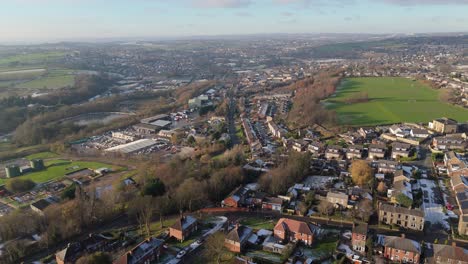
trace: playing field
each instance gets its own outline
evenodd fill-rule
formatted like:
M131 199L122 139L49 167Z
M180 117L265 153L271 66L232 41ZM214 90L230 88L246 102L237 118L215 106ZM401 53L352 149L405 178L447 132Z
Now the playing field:
M45 161L46 169L42 171L28 173L22 176L16 177L17 178L26 179L30 179L37 183L41 183L49 181L55 179L61 178L65 176L65 174L87 168L91 169L106 168L112 168L114 172L123 168L97 162L79 161L73 161L58 159L54 160L49 160ZM0 185L5 183L10 179L0 179Z
M342 124L357 126L367 126L405 122L427 122L435 118L442 117L446 117L453 118L459 121L468 121L468 110L461 107L451 105L439 100L439 92L420 82L405 78L379 77L374 78L349 78L345 80L337 90L336 95L326 100L325 103L329 109L333 109L337 112L339 121ZM363 92L367 93L369 99L367 102L355 103L350 103L346 102L347 99L352 98L358 94Z

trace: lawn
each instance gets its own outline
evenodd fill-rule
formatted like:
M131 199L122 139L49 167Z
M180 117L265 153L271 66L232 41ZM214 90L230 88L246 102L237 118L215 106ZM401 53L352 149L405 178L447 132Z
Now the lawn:
M26 89L39 89L43 88L48 89L56 89L74 85L74 75L70 72L60 70L58 71L53 71L50 73L45 75L40 78L23 83L17 85L16 87Z
M248 218L241 220L240 224L245 225L251 227L251 228L256 230L263 229L271 230L274 228L275 224L276 223L272 220L267 220L262 218L258 218L254 217L256 218Z
M381 77L371 78L349 78L344 81L338 89L336 95L326 100L325 103L329 109L337 111L339 122L342 124L358 126L368 126L406 122L427 122L435 118L442 117L446 117L453 118L461 122L468 121L468 110L440 101L440 92L420 82L405 78ZM367 102L355 103L347 103L346 100L352 98L362 92L367 93L369 99Z
M33 154L26 156L26 159L30 160L37 159L47 159L56 158L59 156L55 153L51 153L53 152L45 151L47 152L42 152Z
M41 183L60 178L65 176L65 174L87 168L92 169L96 169L104 167L111 167L114 171L122 168L98 162L86 161L73 161L67 160L57 159L55 160L51 160L45 161L46 169L42 171L28 173L22 176L16 177L17 178L26 179L30 179L37 183ZM8 181L10 179L0 179L0 185Z

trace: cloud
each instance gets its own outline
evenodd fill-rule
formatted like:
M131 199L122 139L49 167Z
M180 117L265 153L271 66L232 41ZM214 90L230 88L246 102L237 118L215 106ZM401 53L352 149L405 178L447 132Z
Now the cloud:
M252 15L251 13L247 12L236 12L235 15L241 17L251 17Z

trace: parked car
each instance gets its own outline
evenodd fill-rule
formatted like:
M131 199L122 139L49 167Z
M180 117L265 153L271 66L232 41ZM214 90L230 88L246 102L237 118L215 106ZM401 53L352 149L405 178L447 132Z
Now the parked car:
M186 252L187 251L183 250L179 252L176 256L177 259L181 259L186 253Z

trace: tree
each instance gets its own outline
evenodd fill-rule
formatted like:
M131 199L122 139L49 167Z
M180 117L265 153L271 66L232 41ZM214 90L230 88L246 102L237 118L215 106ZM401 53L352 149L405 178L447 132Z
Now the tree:
M362 186L368 183L373 177L373 171L372 169L366 161L362 160L354 160L351 165L349 171L355 184Z
M387 187L384 181L383 181L379 182L379 183L377 187L377 191L381 194L383 194L387 192Z
M11 192L15 193L28 191L34 188L35 184L32 180L28 179L15 178L10 180L6 182L6 188Z
M412 199L409 198L409 197L402 193L401 193L397 195L396 198L397 203L405 207L411 207L413 203Z
M141 230L144 231L146 236L148 237L151 235L151 231L150 227L154 211L153 204L154 199L150 196L144 196L142 197L137 197L132 201L130 206L131 210L129 214L135 217L139 225Z
M319 205L318 208L319 212L323 215L327 215L328 216L333 213L333 204L325 200L322 200Z
M62 193L61 196L62 199L70 199L70 200L75 198L76 186L76 184L71 184L71 185L65 188Z
M306 194L305 199L305 201L308 206L309 206L313 205L316 201L315 195L315 191L310 191Z
M203 252L203 256L204 256L206 260L216 260L216 263L220 263L220 259L222 255L225 250L224 245L224 234L220 232L217 232L209 237L206 241L205 246L205 248Z
M154 197L163 195L165 193L166 189L164 183L158 178L154 179L149 179L143 187L142 194L144 196L149 195Z
M307 214L309 207L306 203L301 201L300 203L299 201L298 207L301 214L302 216L303 214L303 216Z
M371 200L367 199L364 199L360 201L358 205L358 213L362 221L366 222L370 220L369 219L373 212L373 204Z
M76 264L112 264L112 258L109 254L102 252L95 252L94 254L88 255L83 256L77 260Z

